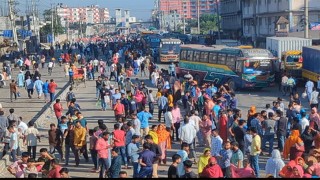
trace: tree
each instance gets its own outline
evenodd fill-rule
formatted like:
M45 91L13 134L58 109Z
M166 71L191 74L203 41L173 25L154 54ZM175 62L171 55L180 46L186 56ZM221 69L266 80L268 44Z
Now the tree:
M52 24L51 26L52 16L52 11L51 9L47 9L46 11L45 9L43 15L46 22L50 21L50 23L47 23L45 26L41 27L40 32L41 36L45 36L49 34L51 34L52 30L51 31ZM56 11L53 11L53 30L55 35L59 34L63 34L65 31L61 24L60 17L57 15Z
M207 34L209 30L218 31L218 16L214 14L204 14L200 16L200 33L203 34ZM193 27L198 27L198 23L197 19L191 19L187 21L186 30L188 32L190 32L190 29Z

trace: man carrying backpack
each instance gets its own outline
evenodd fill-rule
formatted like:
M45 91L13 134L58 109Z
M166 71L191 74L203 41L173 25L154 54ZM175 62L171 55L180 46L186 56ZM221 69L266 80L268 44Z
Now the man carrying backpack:
M73 88L71 87L70 86L69 91L66 96L67 107L69 107L70 103L72 100L73 99L75 98L75 94L72 92Z

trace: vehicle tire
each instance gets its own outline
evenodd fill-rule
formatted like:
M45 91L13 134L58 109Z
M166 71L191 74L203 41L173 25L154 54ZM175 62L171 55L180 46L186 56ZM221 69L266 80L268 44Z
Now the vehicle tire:
M197 73L194 77L194 80L196 80L199 86L200 84L201 86L202 81L199 75Z
M236 86L234 81L231 79L230 78L227 82L228 86L234 91L236 90Z

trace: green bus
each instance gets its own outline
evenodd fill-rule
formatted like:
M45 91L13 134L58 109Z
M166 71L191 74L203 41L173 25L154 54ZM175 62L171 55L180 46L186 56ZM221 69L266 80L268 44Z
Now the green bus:
M265 49L242 48L240 47L233 48L220 45L206 46L194 44L189 45L182 45L180 52L180 60L176 71L179 77L181 77L189 72L199 84L206 82L212 82L217 85L221 85L227 83L232 89L251 88L259 88L259 89L275 85L274 84L275 76L274 68L275 64L275 60L277 60L269 50Z

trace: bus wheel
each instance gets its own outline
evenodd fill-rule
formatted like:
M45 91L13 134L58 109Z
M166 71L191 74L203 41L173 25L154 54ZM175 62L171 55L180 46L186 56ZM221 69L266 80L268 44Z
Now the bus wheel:
M234 92L236 89L236 87L234 81L231 79L230 78L227 82L227 83L230 89L231 88Z
M201 79L199 75L197 73L194 78L194 80L196 80L199 86L200 84L201 86Z

